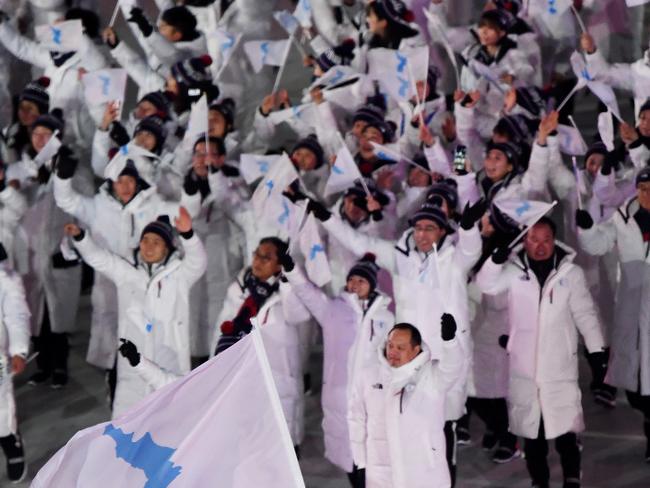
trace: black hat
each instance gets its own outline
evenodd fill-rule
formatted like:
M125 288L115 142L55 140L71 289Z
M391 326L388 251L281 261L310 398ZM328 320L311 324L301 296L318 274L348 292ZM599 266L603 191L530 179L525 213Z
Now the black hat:
M176 80L189 88L199 87L211 84L212 80L211 72L208 68L212 63L212 59L208 54L184 60L176 63L172 66L171 71L172 75Z
M19 101L23 101L23 100L32 102L37 105L40 114L46 114L49 110L49 95L46 90L50 83L50 79L47 77L41 77L39 79L29 82L20 94Z
M156 145L153 150L156 154L160 154L160 152L167 136L167 131L165 127L165 121L160 117L156 115L152 115L142 119L136 126L134 130L134 136L141 131L147 131L154 135L156 139Z
M502 142L498 143L491 140L488 143L486 147L486 154L492 150L496 150L500 151L505 155L509 162L513 167L516 170L520 162L521 153L518 147L514 144L510 142Z
M479 22L486 21L497 26L500 29L505 32L507 32L515 25L516 19L511 13L506 10L500 9L495 9L482 12L481 17Z
M376 259L375 255L371 253L367 253L359 260L355 264L348 273L346 280L348 280L353 276L359 276L367 280L370 285L371 291L374 291L377 285L377 276L379 269L375 261Z
M174 231L172 227L168 215L161 215L155 220L146 225L141 234L141 240L145 234L150 233L156 234L162 238L170 252L174 249L173 240L174 242Z
M161 91L154 91L146 94L140 99L138 103L145 101L150 103L155 106L158 111L158 114L161 118L166 119L169 117L169 111L170 101L165 94Z
M64 127L63 114L62 109L56 108L49 113L44 114L39 116L32 125L32 130L38 126L42 126L47 128L54 132L58 130L59 132L59 138L61 139L63 132Z
M378 119L382 121L385 115L385 110L375 104L370 103L360 107L355 111L353 115L352 122L353 123L359 120L363 121L368 122Z
M219 156L225 155L227 150L223 138L212 136L208 136L208 144L215 144L217 147L217 151ZM203 134L199 134L193 145L193 152L199 143L205 143L206 139L205 133L201 133Z
M413 215L409 220L410 226L414 227L417 222L421 220L430 220L436 223L441 229L445 229L449 233L453 232L453 230L449 225L447 216L439 206L429 203L424 203Z
M192 12L184 6L174 6L162 12L161 20L181 32L183 40L190 40L198 36L197 27L197 22L196 18Z
M380 18L384 18L393 26L395 30L401 38L415 37L419 31L410 23L414 21L414 16L402 0L375 0L369 5L372 5Z
M639 109L639 115L638 113L639 117L641 113L647 110L650 110L650 98L648 98Z
M637 186L641 183L650 182L650 166L647 166L641 170L637 175L635 179L635 185Z
M588 149L583 160L587 161L591 155L596 154L602 154L603 156L607 156L608 152L606 145L602 142L598 141L591 144Z
M388 196L378 189L374 180L370 178L364 178L364 181L372 197L383 207L390 203L390 199ZM344 196L349 196L351 195L363 199L363 209L366 210L365 204L367 195L363 186L358 180L354 185L350 187L345 191Z
M380 131L382 135L383 139L383 143L388 143L392 142L397 128L395 124L391 121L387 121L382 119L372 119L367 122L367 127L372 127Z
M235 103L233 99L229 98L225 98L219 102L214 101L210 104L209 109L210 110L216 111L222 114L227 124L231 129L234 123L235 113Z
M521 10L522 4L521 0L492 0L495 6L499 9L507 10L514 15L517 15L520 10Z
M545 106L545 104L542 91L535 87L522 87L516 89L516 103L524 109L536 117L540 115Z
M529 118L521 114L515 115L508 115L499 119L493 130L493 132L500 134L506 134L511 142L527 142L534 134L534 128L538 121Z
M456 211L458 207L459 198L456 181L452 179L448 178L433 184L427 192L426 203L439 206L437 203L437 197L445 200L450 211Z
M322 166L324 162L324 152L322 147L318 141L316 135L312 134L300 140L294 145L291 151L292 154L297 150L301 148L307 149L313 153L316 159L316 164L315 168L318 168Z
M354 57L354 50L356 45L353 39L345 39L342 43L335 47L329 48L319 55L315 60L318 65L322 70L324 72L337 65L350 65L350 64Z
M427 172L431 172L427 158L421 153L419 153L414 156L413 156L412 160L417 166L417 167ZM416 167L416 166L410 165L409 168L409 172L413 169L417 168Z
M137 180L141 178L135 164L133 160L132 159L128 159L123 169L120 173L119 176L128 176L132 177Z

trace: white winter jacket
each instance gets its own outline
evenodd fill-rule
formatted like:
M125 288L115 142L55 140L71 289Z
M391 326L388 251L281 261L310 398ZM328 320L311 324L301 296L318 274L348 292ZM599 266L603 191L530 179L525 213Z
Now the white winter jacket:
M410 362L398 368L391 368L384 355L384 344L379 348L377 361L360 375L353 388L350 403L349 423L354 461L357 466L366 469L366 488L421 488L428 487L445 488L450 486L449 471L446 460L446 445L443 430L445 419L445 396L454 383L458 380L462 370L462 349L456 339L444 343L442 358L438 361L432 361L428 347L423 343L423 351Z
M584 428L580 390L578 384L578 331L582 335L589 352L603 351L604 340L596 308L587 286L582 270L573 263L575 252L557 241L555 255L557 263L542 287L530 267L523 246L519 246L506 264L497 265L490 258L483 266L476 279L477 284L484 293L491 295L508 292L510 330L508 344L510 376L508 396L509 428L512 433L530 439L537 438L541 419L543 418L546 438L552 439L569 432L581 432Z

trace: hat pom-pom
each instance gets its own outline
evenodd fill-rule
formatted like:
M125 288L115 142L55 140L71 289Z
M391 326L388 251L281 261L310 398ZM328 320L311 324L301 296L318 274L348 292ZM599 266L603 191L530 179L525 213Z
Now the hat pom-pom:
M50 78L45 76L41 76L36 82L44 88L48 88L50 85Z
M211 65L213 61L210 55L206 54L205 54L201 56L200 55L199 59L201 63L202 63L204 67L207 67Z
M403 14L402 16L403 20L409 23L411 23L415 21L415 17L414 13L410 10L406 10Z
M374 263L376 262L376 255L373 253L367 252L362 256L361 261L366 261Z

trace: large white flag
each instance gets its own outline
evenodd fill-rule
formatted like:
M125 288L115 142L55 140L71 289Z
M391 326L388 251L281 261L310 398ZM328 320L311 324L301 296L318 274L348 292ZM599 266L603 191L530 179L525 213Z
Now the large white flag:
M127 79L127 71L118 67L113 69L106 69L98 70L86 73L82 76L82 82L84 86L84 95L88 104L95 105L101 104L113 101L118 101L123 102L125 94Z
M495 201L495 205L505 214L521 225L529 227L535 223L550 210L555 206L555 203L550 203L538 201L509 199Z
M409 52L382 48L373 49L368 52L368 66L369 70L368 75L370 79L377 80L382 88L394 99L398 102L409 100L415 95L415 81L418 81L416 73L421 73L424 56L424 49L414 50ZM424 63L428 70L428 58ZM428 48L424 46L426 50L428 57Z
M613 120L612 115L610 111L602 112L598 115L597 125L598 131L602 141L606 147L609 152L613 151L615 147L614 142L615 138Z
M34 161L36 167L39 167L52 159L56 155L60 148L62 144L61 140L58 137L58 129L52 135L49 140L37 155L35 156Z
M349 150L345 144L342 144L336 155L336 159L330 170L330 175L326 183L323 195L328 196L343 191L353 186L355 181L363 178Z
M269 41L271 40L261 40L257 41L249 41L244 43L244 50L248 57L255 72L259 73L265 65L281 66L284 60L284 56L289 40Z
M187 128L184 136L183 143L187 150L191 150L194 144L200 135L208 133L208 107L207 98L204 93L199 100L192 105Z
M271 122L276 125L293 118L308 126L314 127L318 118L316 106L313 102L303 104L276 111L271 112L268 117Z
M272 212L274 216L278 208L283 208L282 194L290 184L298 178L298 174L288 155L285 152L280 159L271 168L258 185L251 198L252 205L257 218L264 218L268 212Z
M598 97L617 118L621 120L618 103L612 87L600 81L594 79L589 71L583 58L578 52L574 52L570 58L571 65L574 72L578 79L583 78L586 82L587 87L591 90L594 95Z
M320 237L317 224L314 216L311 212L307 218L303 227L300 233L300 248L305 258L305 268L309 277L312 282L321 287L331 281L332 276L328 259L323 242Z
M104 178L114 181L118 180L119 176L127 164L129 160L132 160L140 176L149 183L153 185L153 166L150 160L159 158L157 155L139 146L132 141L127 144L127 145L120 147L118 151L108 163L104 170Z
M650 0L626 0L626 5L631 8L634 7L642 5L649 2Z
M156 391L118 418L80 431L45 464L32 483L32 488L85 487L106 488L117 487L212 487L247 488L261 486L272 488L304 488L304 484L273 379L259 329L255 328L250 334L222 353L182 378Z
M575 127L559 124L558 127L558 134L560 149L564 154L572 155L576 156L583 155L587 152L587 148L579 131Z
M264 155L245 153L240 155L240 171L246 183L251 184L268 173L273 165L282 157L279 155Z
M243 34L232 34L221 28L216 28L215 30L209 33L208 40L214 39L216 43L215 47L217 52L220 57L220 61L219 66L223 66L227 64Z
M37 40L45 47L53 51L63 52L70 51L77 51L82 44L83 36L83 26L80 19L75 19L53 24L35 26L35 35Z
M308 29L312 27L312 11L311 0L299 0L297 5L293 13L293 15L304 29Z
M293 34L300 25L299 21L289 12L286 10L281 10L273 13L274 18L284 29L289 35Z

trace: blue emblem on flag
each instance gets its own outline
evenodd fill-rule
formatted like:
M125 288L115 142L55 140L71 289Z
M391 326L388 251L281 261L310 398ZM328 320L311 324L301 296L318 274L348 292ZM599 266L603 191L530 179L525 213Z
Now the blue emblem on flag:
M400 97L406 97L408 93L409 84L407 79L402 78L398 76L398 80L400 84L398 92Z
M518 217L519 216L520 216L527 212L527 211L531 209L531 206L529 202L527 201L525 202L523 202L521 206L518 207L515 211Z
M289 217L290 211L286 201L283 200L282 203L283 209L283 213L279 216L278 221L282 226L286 222Z
M548 12L551 14L555 14L557 13L556 0L548 0Z
M268 195L266 196L270 196L271 193L273 189L274 185L274 184L273 180L268 180L265 184L265 185L268 189Z
M124 145L120 147L120 153L123 155L127 155L129 151L128 146L129 145Z
M147 323L145 327L145 328L147 332L151 332L153 327L154 326L150 323Z
M262 56L261 61L263 65L266 64L267 59L269 52L269 43L270 42L266 41L260 45L260 49L262 53Z
M103 75L99 75L99 78L102 83L102 94L106 96L109 94L109 90L111 79L110 77Z
M339 167L335 164L332 167L332 172L339 175L344 174L344 171Z
M401 74L404 70L406 66L407 62L407 58L398 52L396 52L396 56L398 61L397 72Z
M581 76L586 80L589 81L593 81L593 79L587 69L588 68L584 68L581 72Z
M113 439L116 444L116 457L123 460L134 468L143 470L147 480L143 488L167 488L180 474L183 467L175 465L170 459L177 449L175 449L159 445L155 443L150 433L145 433L138 441L133 441L133 433L128 434L110 424L105 427L103 434Z
M309 258L311 262L312 261L316 259L317 255L320 251L324 253L324 249L322 245L320 244L315 244L311 246Z
M61 40L62 32L61 30L52 26L50 26L51 31L52 35L52 40L55 44L59 45L61 44Z
M228 34L226 37L228 38L222 42L220 46L222 53L233 47L235 38L234 37L234 36Z
M267 173L269 169L269 162L264 160L265 161L257 161L258 168L261 173Z
M330 83L331 84L335 84L339 82L343 77L344 76L344 72L340 70L336 70L335 75L331 78Z

